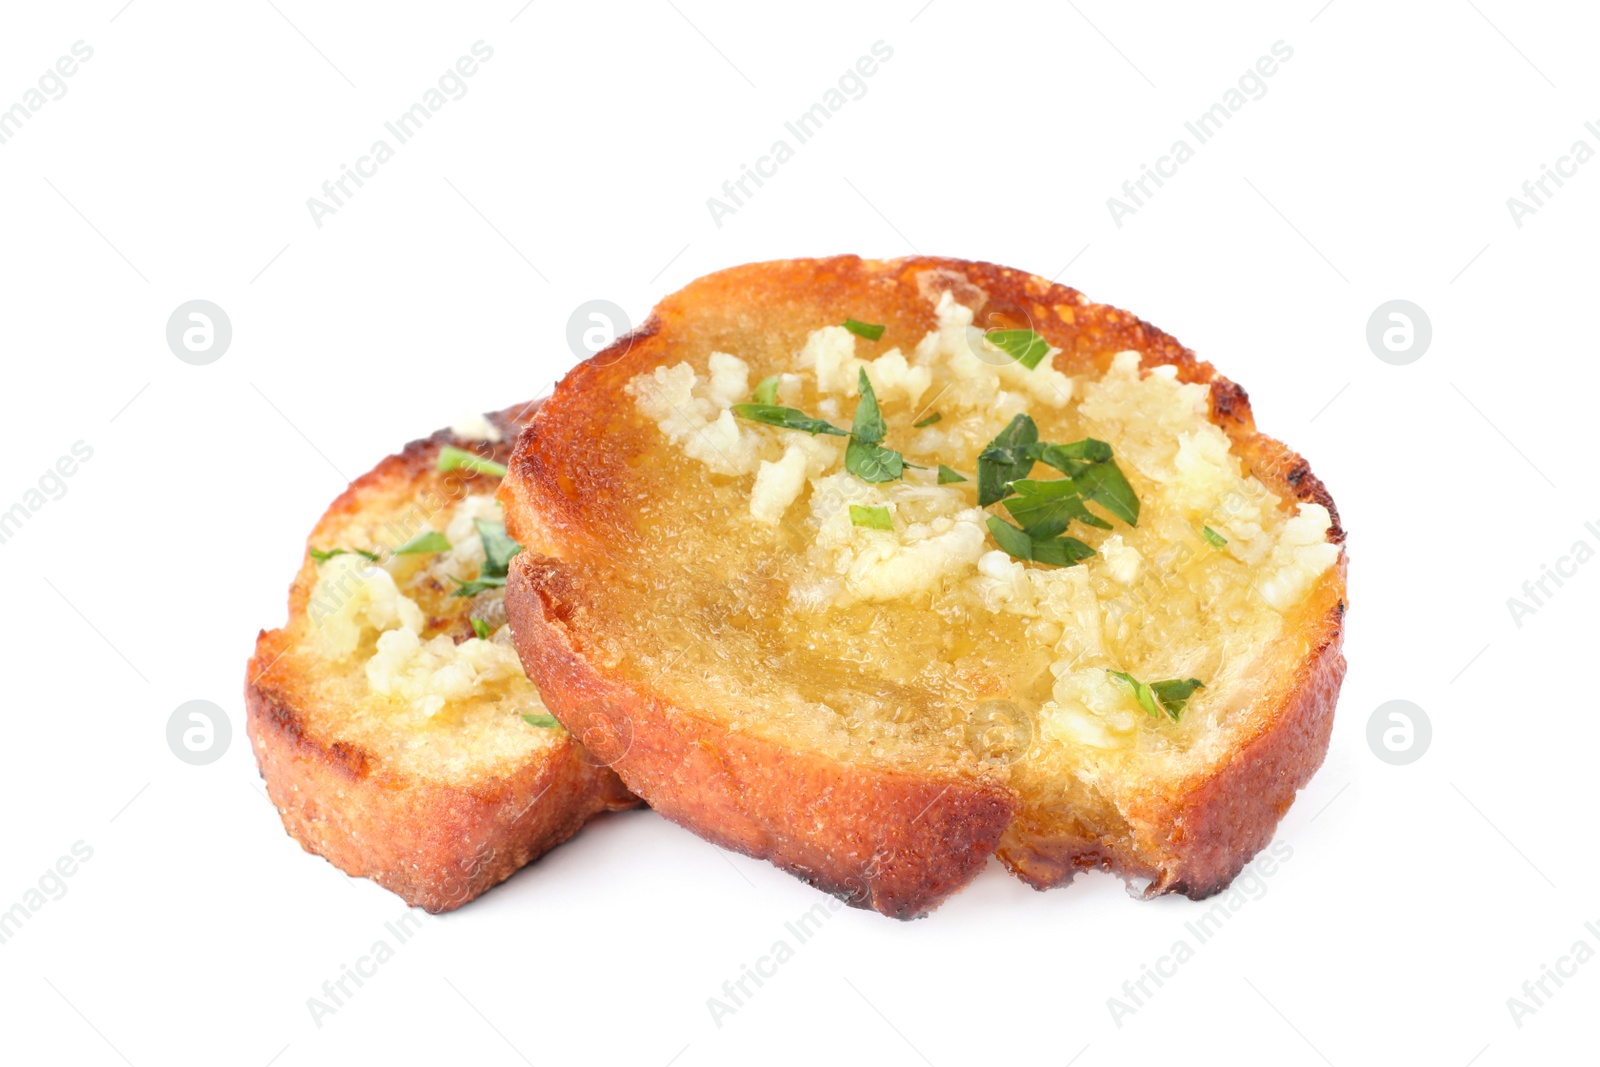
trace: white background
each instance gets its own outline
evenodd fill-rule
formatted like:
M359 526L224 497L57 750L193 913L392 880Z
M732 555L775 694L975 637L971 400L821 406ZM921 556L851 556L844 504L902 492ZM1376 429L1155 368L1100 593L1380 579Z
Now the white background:
M0 151L0 343L5 355L0 511L16 503L80 439L94 455L0 552L6 587L0 910L17 902L79 840L94 854L0 951L0 1053L8 1062L301 1064L371 1062L707 1064L805 1062L1109 1064L1139 1061L1505 1064L1591 1058L1600 962L1586 964L1518 1027L1506 1003L1595 923L1593 613L1600 563L1587 564L1519 627L1505 602L1600 522L1590 426L1599 379L1592 325L1600 161L1588 164L1519 228L1505 202L1600 119L1593 11L1499 0L1208 5L813 3L793 8L713 2L318 5L296 0L8 5L0 21L0 108L16 102L79 39L95 54ZM766 864L722 852L645 811L606 819L459 913L432 920L319 1028L305 1004L406 910L397 898L300 851L265 799L243 730L242 671L258 627L278 625L306 532L329 500L386 452L463 414L538 395L572 364L565 324L582 301L609 298L640 321L654 300L700 274L751 260L849 251L885 257L914 251L997 261L1061 280L1169 330L1250 390L1260 426L1302 451L1331 488L1350 533L1349 669L1326 762L1278 829L1293 858L1120 1027L1107 1007L1205 908L1180 898L1138 903L1102 874L1042 895L993 868L927 919L909 924L843 909L720 1028L706 1006L821 896ZM481 38L495 54L416 138L318 229L305 204ZM719 228L705 203L881 39L894 54L811 143ZM1116 227L1105 204L1280 39L1294 56L1145 206ZM1432 347L1408 367L1381 363L1364 340L1372 309L1393 297L1415 301L1432 317ZM1433 721L1432 747L1408 767L1381 763L1365 740L1373 709L1397 697L1417 702ZM195 297L224 307L235 338L214 365L186 366L165 345L168 314ZM193 768L167 750L167 717L191 698L226 708L234 739L220 762Z

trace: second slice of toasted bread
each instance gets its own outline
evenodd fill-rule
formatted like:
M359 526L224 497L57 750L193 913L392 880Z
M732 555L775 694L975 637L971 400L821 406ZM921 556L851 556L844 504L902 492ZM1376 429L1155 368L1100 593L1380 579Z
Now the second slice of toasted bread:
M519 652L558 717L659 812L725 846L768 859L852 903L904 918L925 913L997 855L1019 876L1044 889L1090 867L1114 870L1143 892L1215 893L1259 850L1324 755L1343 669L1344 537L1327 491L1295 452L1256 431L1244 392L1159 329L1062 286L994 265L921 257L883 262L841 257L750 265L703 278L661 303L646 326L569 374L520 443L500 493L514 534L531 549L514 563L507 602Z
M501 590L490 585L471 596L455 596L462 583L483 578L486 557L481 523L499 523L494 464L503 462L535 405L524 405L408 445L351 484L316 525L290 596L290 618L285 628L261 632L247 675L248 730L268 792L291 836L350 875L369 877L412 904L436 913L459 907L575 833L594 814L637 804L622 784L551 718L510 648ZM440 454L446 448L473 453L467 467L441 471Z

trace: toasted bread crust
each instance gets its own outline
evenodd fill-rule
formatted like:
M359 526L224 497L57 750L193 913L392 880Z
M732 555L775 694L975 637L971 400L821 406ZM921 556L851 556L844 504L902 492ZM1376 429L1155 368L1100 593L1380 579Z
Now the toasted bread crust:
M556 562L524 553L515 560L506 608L531 676L537 677L548 705L596 756L608 761L640 796L649 796L654 810L724 847L770 861L847 902L899 918L916 918L980 872L1015 812L1016 798L1004 787L954 778L920 777L859 764L842 763L748 735L733 734L690 709L671 706L649 690L606 677L583 652L583 596Z
M292 691L275 687L269 677L246 688L250 737L267 790L288 831L307 851L322 856L351 876L371 878L412 905L437 914L463 905L576 833L594 814L637 804L611 771L586 759L576 742L567 741L555 754L524 765L513 774L466 789L385 773L361 750L318 735L294 705ZM258 648L258 657L277 655L270 633Z
M524 553L512 568L507 603L522 660L562 722L604 755L629 786L669 817L713 841L759 856L855 903L903 918L924 913L976 874L991 847L1017 876L1042 889L1063 883L1081 869L1103 868L1148 884L1147 893L1182 892L1198 898L1221 889L1270 838L1281 815L1324 758L1343 668L1344 559L1320 581L1296 621L1305 653L1291 668L1263 680L1255 729L1219 768L1147 791L1124 811L1133 833L1116 838L1029 827L1020 798L1007 786L969 777L914 776L819 758L729 731L690 707L673 706L646 681L623 679L589 638L579 572L587 556L631 535L632 464L650 448L649 429L628 423L616 410L625 383L643 370L668 362L695 305L781 308L813 323L843 321L870 291L875 315L901 337L928 327L932 307L915 279L932 270L954 288L969 283L988 294L979 322L1032 325L1076 367L1105 369L1116 352L1136 348L1149 364L1171 364L1180 381L1210 386L1213 417L1251 473L1283 499L1323 504L1333 518L1330 541L1345 540L1333 500L1302 457L1255 429L1247 395L1167 334L1123 311L1086 301L1077 291L996 265L920 257L878 263L846 256L750 265L708 276L662 302L641 330L573 370L520 441L500 494L514 535L544 554ZM582 721L596 709L632 740L608 753ZM939 803L918 819L914 807L929 796ZM694 336L701 346L726 338Z
M574 834L595 813L637 805L618 778L569 737L496 775L465 783L441 781L397 771L328 724L286 629L261 632L246 676L247 729L269 795L292 837L348 874L371 878L415 906L437 913L461 906ZM387 458L356 481L333 503L323 521L370 506L369 496L405 496L434 476L438 449L449 444L491 455L488 447L442 431ZM491 453L496 462L505 462L517 433L533 412L526 404L489 417L506 438ZM290 592L291 618L303 614L316 581L316 567L308 560Z
M1030 834L1025 826L1012 826L996 853L1009 870L1040 891L1066 884L1082 871L1100 868L1131 882L1145 881L1145 897L1173 891L1199 900L1225 889L1255 854L1270 843L1277 824L1321 764L1331 735L1334 709L1346 666L1336 633L1302 663L1274 701L1272 714L1226 764L1211 776L1188 784L1177 798L1165 793L1149 796L1135 814L1146 825L1156 828L1162 862L1151 863L1142 852L1115 841Z

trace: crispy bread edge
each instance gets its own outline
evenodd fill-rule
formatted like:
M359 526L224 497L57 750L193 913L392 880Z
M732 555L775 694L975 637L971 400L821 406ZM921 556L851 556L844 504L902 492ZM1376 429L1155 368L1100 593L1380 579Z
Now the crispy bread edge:
M437 914L461 906L571 836L593 815L638 804L611 770L599 765L570 738L505 777L488 779L468 788L409 778L386 770L375 756L316 727L317 714L283 664L289 638L283 629L261 632L246 674L247 731L269 795L289 834L308 851L322 856L349 875L370 878L410 903ZM361 489L390 480L410 480L431 469L441 446L471 447L475 444L443 430L388 457L356 481L330 506L329 513L360 507ZM493 458L503 462L536 403L489 416L506 437ZM303 612L315 580L315 566L307 563L290 594L290 614Z
M571 740L513 773L466 790L382 773L361 750L314 735L298 710L267 685L247 685L248 731L267 790L290 835L307 851L321 856L352 877L369 877L413 906L438 914L463 905L576 833L591 816L637 803L606 768L593 766ZM272 653L274 644L267 639L260 650Z
M1272 710L1255 733L1214 774L1186 784L1175 796L1161 791L1138 799L1131 816L1144 835L1143 848L1106 840L1024 839L1009 832L997 855L1012 873L1041 891L1068 883L1082 870L1108 870L1133 884L1143 882L1145 897L1173 891L1199 900L1225 889L1253 856L1271 841L1279 821L1322 762L1328 746L1338 694L1346 668L1337 631L1301 663L1290 684L1280 686Z
M1172 364L1179 380L1210 386L1213 418L1257 478L1285 499L1323 504L1333 518L1329 539L1342 546L1346 537L1331 495L1304 458L1256 429L1246 392L1163 331L1124 311L1090 302L1075 290L995 264L926 257L877 262L844 256L746 265L707 276L665 299L642 328L579 366L558 385L551 403L520 440L501 494L515 535L546 550L546 558L525 553L512 570L507 602L519 651L531 676L554 697L551 710L588 744L589 737L577 722L582 704L633 729L633 743L610 760L626 782L663 813L709 839L767 859L833 892L842 884L837 874L820 878L812 851L828 852L850 841L830 826L799 829L810 845L775 836L762 820L805 823L816 802L807 785L828 781L830 770L790 765L831 762L726 733L689 709L665 708L650 687L610 678L582 638L581 594L560 559L578 560L627 526L617 487L627 481L619 457L578 447L608 416L596 406L648 363L626 357L672 324L690 301L738 298L754 292L837 292L841 287L899 285L930 269L984 290L989 308L1026 319L1056 347L1096 353L1102 370L1115 351L1137 348L1150 364ZM1129 813L1139 841L997 842L999 856L1015 874L1041 889L1065 883L1081 870L1099 867L1148 884L1146 895L1179 891L1198 899L1222 889L1271 837L1281 816L1324 758L1345 663L1342 654L1347 558L1342 552L1339 564L1310 595L1327 609L1306 623L1307 654L1270 687L1256 729L1227 762L1168 791L1139 797ZM893 899L918 902L897 911L880 906L872 894L850 893L848 901L892 914L922 914L981 870L982 863L959 863L919 850L901 854L898 877L925 884L894 890ZM1008 790L962 781L952 817L977 820L951 842L965 848L990 835L997 813L1008 824L1019 803ZM909 784L869 786L855 817L894 826ZM763 768L760 791L724 770L730 764ZM830 771L842 777L903 778L857 765L835 765ZM918 796L955 792L958 784L930 778L920 781ZM869 867L835 863L847 883ZM960 884L947 883L956 869L965 873ZM773 750L743 756L745 747Z
M525 552L514 561L507 594L508 615L529 675L537 680L549 706L595 756L611 765L634 792L650 798L652 809L720 846L769 861L851 904L905 920L922 916L980 872L1015 812L1015 796L1003 786L957 778L924 777L837 761L725 729L687 709L672 706L647 687L608 678L585 647L582 596L561 563Z

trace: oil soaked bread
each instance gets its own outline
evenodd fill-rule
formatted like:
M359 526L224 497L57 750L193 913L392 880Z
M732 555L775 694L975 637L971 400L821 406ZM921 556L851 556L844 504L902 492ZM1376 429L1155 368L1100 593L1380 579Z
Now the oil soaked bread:
M500 520L493 464L509 457L512 441L533 410L527 404L412 444L354 482L317 524L291 593L288 625L261 634L247 674L249 732L267 789L292 836L351 875L370 877L415 905L437 912L460 906L576 832L592 814L636 803L617 779L553 721L511 647L501 590L489 585L473 596L456 596L466 583L482 579L488 559L484 538ZM440 470L443 449L469 450L489 462L479 469Z
M1296 455L1255 432L1243 393L1158 330L1062 287L989 265L922 259L877 263L846 257L743 267L701 280L663 303L644 331L570 375L519 449L502 492L512 529L536 551L514 567L508 604L522 657L559 717L582 737L592 723L632 740L613 765L657 809L716 840L775 861L820 885L892 914L918 915L973 875L991 850L1036 886L1059 884L1087 866L1111 867L1150 892L1217 890L1262 844L1323 753L1342 666L1343 536L1326 492ZM1073 566L1047 566L996 541L1010 504L985 498L980 458L1022 418L1038 443L1106 442L1138 505L1121 519L1099 507L1070 530L1085 556ZM1177 715L1135 683L1194 679ZM876 442L859 433L868 390L885 429ZM850 453L861 448L893 451L891 473Z

